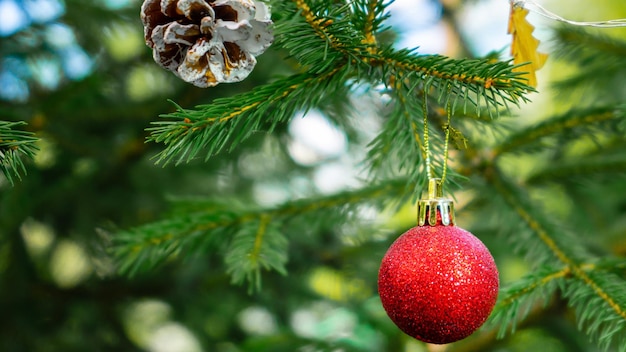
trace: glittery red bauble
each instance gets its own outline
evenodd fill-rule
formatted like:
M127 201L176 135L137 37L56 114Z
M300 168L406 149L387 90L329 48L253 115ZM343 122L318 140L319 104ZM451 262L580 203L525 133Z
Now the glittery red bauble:
M453 342L469 336L483 324L491 312L495 304L499 286L498 272L493 258L488 250L480 240L467 231L455 226L431 226L425 225L412 228L399 237L391 246L384 257L379 271L378 288L383 307L391 319L402 331L415 338L425 342L440 344Z

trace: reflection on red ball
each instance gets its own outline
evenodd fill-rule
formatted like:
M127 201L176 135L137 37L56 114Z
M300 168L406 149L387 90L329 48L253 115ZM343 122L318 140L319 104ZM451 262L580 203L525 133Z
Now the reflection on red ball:
M384 308L391 319L402 331L415 338L425 342L440 344L450 343L467 337L480 327L488 317L496 302L499 285L498 272L493 258L483 243L469 232L458 227L437 225L438 226L418 226L407 231L392 244L383 258L379 272L378 285L379 294Z

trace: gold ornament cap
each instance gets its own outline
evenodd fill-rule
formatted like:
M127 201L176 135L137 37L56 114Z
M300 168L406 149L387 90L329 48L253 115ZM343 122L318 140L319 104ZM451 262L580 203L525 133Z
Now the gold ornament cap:
M443 197L443 192L442 183L440 178L430 178L428 185L428 192L427 196L418 201L418 226L423 226L427 225L434 226L438 225L449 226L454 226L454 203L449 199Z

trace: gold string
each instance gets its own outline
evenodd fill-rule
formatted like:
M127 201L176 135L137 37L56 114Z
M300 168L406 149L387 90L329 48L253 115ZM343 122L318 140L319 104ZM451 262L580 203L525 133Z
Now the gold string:
M428 101L427 92L425 86L423 95L424 97L422 109L423 109L424 129L424 133L423 137L424 141L424 148L426 168L427 176L429 180L433 178L432 171L430 155L429 140L429 136L428 113Z
M430 153L428 113L428 96L425 87L424 92L424 97L422 109L423 109L424 127L424 135L423 133L425 160L427 176L429 180L433 178L432 165ZM452 108L449 100L446 104L446 109L447 121L445 127L445 132L443 156L444 157L442 169L441 184L443 187L447 174L447 166L449 158L449 139L450 135Z
M442 174L441 181L442 187L444 184L447 173L448 156L449 146L449 140L451 125L451 105L449 100L446 107L447 117L447 122L445 128L444 151L444 157Z

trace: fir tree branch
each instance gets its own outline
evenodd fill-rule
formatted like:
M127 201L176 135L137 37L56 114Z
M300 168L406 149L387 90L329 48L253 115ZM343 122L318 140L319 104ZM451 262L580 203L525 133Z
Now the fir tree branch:
M626 89L623 83L626 78L626 66L623 62L626 58L626 41L570 26L563 26L555 30L555 39L556 46L554 52L561 58L580 67L575 73L555 84L556 91L560 92L564 100L577 101L579 106L583 102L596 105L600 102L609 104L622 103Z
M586 332L592 340L597 342L602 350L626 352L626 318L623 308L626 304L626 294L623 288L626 283L624 279L613 274L595 271L590 271L588 275L589 280L569 280L563 290L563 294L575 311L578 321L578 328ZM613 303L607 305L607 301Z
M211 105L199 106L197 110L187 110L179 107L176 112L161 116L175 120L153 122L154 127L148 129L151 133L147 140L165 144L165 148L157 157L157 163L167 163L177 157L177 163L192 161L200 151L207 149L205 159L225 149L231 150L254 133L260 130L272 131L278 124L288 121L298 110L307 110L315 106L328 94L333 94L335 90L346 89L341 73L345 71L345 67L338 67L322 75L306 73L292 76L255 89L250 92L216 100Z
M559 289L565 287L572 278L572 272L570 267L566 266L558 269L543 267L533 272L521 279L502 289L499 295L497 303L487 323L487 328L498 328L498 338L503 338L507 332L514 333L518 322L523 321L533 307L549 304L551 297L555 295ZM585 263L580 265L580 269L589 274L598 271L612 270L613 262L609 266L590 263Z
M334 23L332 16L320 16L309 6L305 0L293 0L300 13L314 30L318 37L325 41L330 48L342 53L346 58L352 58L359 62L368 62L372 65L393 67L397 70L405 73L412 72L435 79L455 82L463 86L480 86L488 90L492 88L500 90L508 94L507 100L516 103L521 99L526 91L533 91L518 78L519 74L511 72L512 67L509 62L492 63L487 60L456 60L437 55L417 55L412 51L404 51L396 52L388 48L382 48L372 51L372 44L376 43L374 32L384 17L384 4L376 0L369 1L363 6L360 1L353 7L365 20L362 28L355 28L341 35L339 30L348 31L344 26L339 26L335 29L328 28ZM346 14L347 10L342 7L333 12L338 16ZM490 99L489 95L485 94L486 99ZM355 43L355 35L359 41ZM359 47L359 43L367 45Z
M604 56L612 56L624 60L626 57L626 42L612 38L608 36L596 33L592 33L586 30L572 26L565 26L556 28L555 33L555 39L559 46L558 50L554 51L558 56L574 63L581 65L585 65L596 62L593 58L599 55Z
M501 289L496 305L488 320L486 328L491 329L498 328L497 338L503 338L507 332L514 333L518 322L523 321L527 316L531 309L539 304L547 305L563 280L571 274L569 267L564 267L559 269L546 268L542 268L517 281L508 287Z
M574 257L573 253L569 252L567 247L558 244L553 232L547 229L543 220L536 212L529 211L535 208L531 204L530 200L523 198L522 191L518 190L496 167L492 167L489 173L489 183L497 193L521 220L532 233L548 250L556 259L567 266L575 267L577 261Z
M286 258L286 243L280 239L286 231L279 231L279 226L287 226L292 219L309 219L308 226L323 218L325 222L334 217L343 217L358 205L366 203L381 206L401 197L406 193L407 179L385 181L377 185L340 193L329 196L291 201L273 208L251 208L233 209L232 204L221 207L212 206L205 210L198 206L198 210L174 215L159 221L118 233L114 238L112 252L119 262L119 271L131 275L144 270L150 269L184 251L186 256L198 251L210 252L226 243L231 242L227 264L235 282L245 279L256 285L257 277L254 273L262 267L275 269L282 272L283 258ZM273 254L269 257L263 254L268 251ZM268 239L272 245L266 246ZM284 248L281 253L276 248ZM236 262L231 258L240 258Z
M14 129L18 126L25 125L25 122L16 122L0 121L0 169L11 184L13 185L15 181L14 176L21 180L21 173L26 174L26 169L21 157L33 158L38 148L35 144L39 139L35 137L33 133Z
M608 175L626 175L626 158L622 157L618 158L613 157L609 158L603 158L593 154L592 156L584 158L579 158L575 161L555 162L551 163L546 167L538 171L526 179L527 184L540 184L548 182L561 182L565 179L582 178L588 179L591 176L596 175L605 177Z
M413 75L411 79L439 89L441 95L452 93L455 99L462 98L465 104L472 102L476 107L480 106L480 99L484 99L487 105L497 110L501 104L512 103L516 105L521 101L527 101L525 94L533 89L525 84L519 73L512 71L514 67L508 62L493 63L488 60L457 60L438 55L418 55L413 51L406 50L396 51L390 48L374 48L362 32L363 28L349 28L349 22L335 23L330 16L318 17L304 0L294 0L309 25L313 27L318 37L326 41L328 47L340 53L347 59L353 62L355 68L359 68L359 63L364 63L372 67L382 68L384 71L401 76ZM375 2L367 5L354 7L361 17L374 18L376 24L386 18L382 3L377 11L370 11ZM285 30L293 26L280 26L282 35L289 39L279 40L282 45L291 46L291 41L303 41ZM334 12L339 16L346 16L344 9ZM303 55L291 50L293 55L298 55L303 59ZM391 77L386 77L384 82L389 82ZM306 64L314 61L306 59Z
M294 0L287 3L278 3L277 8L283 11L284 20L275 27L277 38L276 44L287 49L308 71L255 89L247 93L223 99L217 99L210 105L197 106L195 110L187 110L179 107L177 112L161 116L174 120L154 122L147 140L165 144L165 148L157 157L157 163L167 163L176 158L176 163L187 162L195 158L200 151L206 149L206 159L223 150L231 150L257 130L271 131L280 123L287 122L297 110L307 110L315 106L327 95L332 95L341 90L349 90L348 79L374 84L401 79L409 81L413 90L420 85L427 90L434 87L434 94L447 105L449 101L454 109L459 99L464 109L469 104L473 104L479 112L481 99L490 107L497 111L500 106L526 99L524 95L529 89L512 69L509 62L491 63L486 60L455 60L439 56L419 56L409 51L395 51L390 48L373 50L362 33L355 29L349 6L312 8L305 0ZM354 6L355 11L365 9L370 12L359 15L370 19L373 3L366 6ZM380 5L375 11L374 24L383 19L384 6ZM287 14L301 14L295 20ZM317 15L324 9L324 16Z
M552 282L571 275L571 271L569 267L565 267L557 271L542 272L542 276L538 277L535 275L531 275L532 281L523 283L518 282L512 287L508 288L506 293L497 304L501 309L504 307L519 303L520 298L539 288L543 287ZM587 268L593 268L594 264L583 265Z
M253 226L244 226L234 235L224 260L227 267L227 273L231 275L232 282L236 284L240 284L247 280L248 284L249 292L261 289L261 269L270 270L275 270L281 274L286 275L285 265L288 257L287 252L288 241L284 235L280 232L279 223L273 222L270 216L262 214L258 220L258 225L252 223Z
M474 105L476 114L486 110L490 114L499 112L503 105L507 109L509 104L519 105L520 101L528 101L525 94L533 89L526 85L523 80L518 77L519 73L512 72L512 67L509 62L502 62L492 63L487 60L453 59L438 55L417 55L407 50L395 51L391 49L379 50L373 60L379 62L386 70L389 82L402 77L412 82L414 89L420 85L428 89L433 88L433 95L438 96L438 101L443 105L450 103L453 109L457 109L457 104L461 100L461 108L465 113L468 105Z
M535 235L560 263L565 266L572 274L575 281L570 284L578 289L565 289L564 292L568 297L572 306L577 310L580 324L588 322L591 306L597 310L602 309L608 312L609 316L607 324L602 326L592 325L586 328L588 334L596 340L615 329L623 331L626 326L626 295L615 287L617 282L624 284L623 280L619 279L613 274L605 274L595 271L587 271L582 259L592 257L587 251L581 248L577 248L575 240L568 240L567 236L564 231L558 231L552 226L539 214L531 211L532 207L530 201L524 198L522 193L497 170L493 168L489 180L495 190L523 222L528 230ZM516 236L519 244L530 248L529 243L523 243L524 236ZM558 240L555 234L559 234ZM609 275L613 279L608 279Z
M435 80L430 83L434 86L443 86L440 81L453 82L483 96L489 105L493 101L493 106L497 107L492 89L498 90L498 94L503 96L504 100L517 104L521 100L526 101L524 94L528 91L535 91L518 78L519 74L512 72L513 66L508 62L493 63L488 60L457 60L438 55L417 55L412 51L405 50L395 51L390 48L379 48L373 51L371 44L376 42L374 36L368 35L370 26L374 31L374 24L385 18L383 5L378 8L378 1L370 1L367 6L355 6L356 11L365 11L366 21L362 32L355 30L339 35L334 35L328 27L333 21L328 17L318 17L311 9L304 0L294 0L307 22L315 31L320 38L327 41L330 47L344 54L345 58L352 58L359 62L367 62L374 66L391 67L404 74L411 73L416 73L419 78ZM354 35L361 40L355 43ZM368 44L364 47L357 45L360 43Z
M546 137L562 137L566 134L571 139L573 133L581 134L587 134L605 124L607 131L619 131L618 125L623 119L626 114L626 110L613 107L603 107L569 111L564 114L524 129L513 135L505 139L503 143L494 148L493 154L494 158L507 153L523 151L533 147L540 147Z

